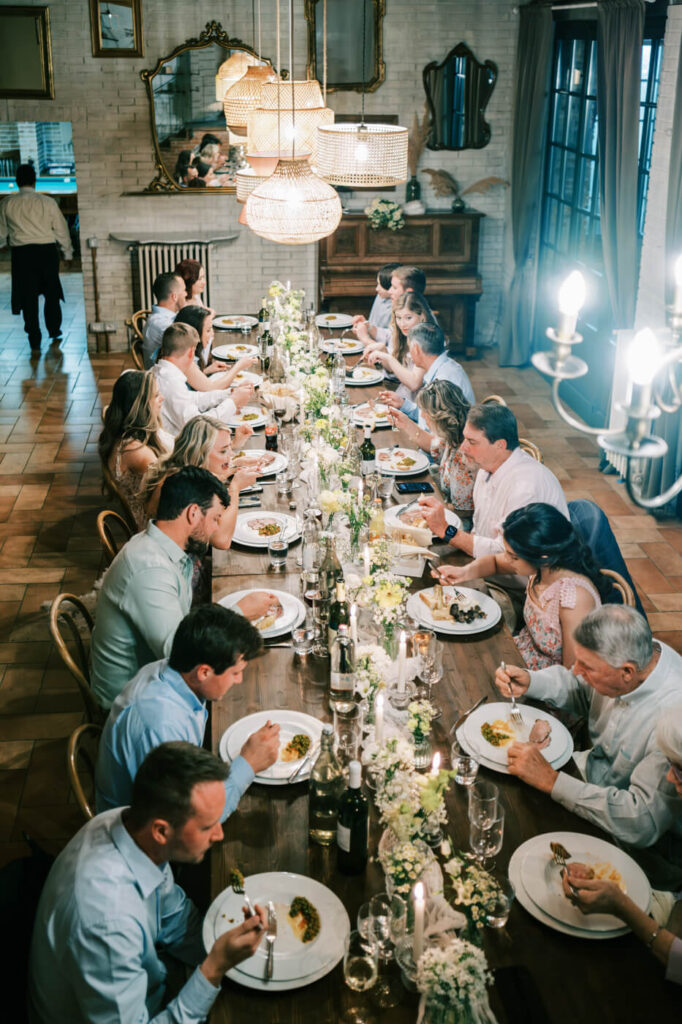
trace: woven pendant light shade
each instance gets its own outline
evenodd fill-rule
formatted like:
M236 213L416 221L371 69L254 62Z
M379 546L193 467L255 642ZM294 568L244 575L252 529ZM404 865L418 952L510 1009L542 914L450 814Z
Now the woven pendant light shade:
M215 77L216 95L216 100L222 104L226 93L246 72L249 67L259 63L257 58L244 51L235 51L230 57L221 64Z
M260 157L253 157L249 153L246 160L253 161L252 165L241 169L235 173L236 189L237 202L244 203L252 191L267 180L275 170L278 160L278 156Z
M320 127L318 131L316 165L319 175L332 184L353 188L393 186L407 181L408 132L404 127L379 124L334 124Z
M229 129L239 135L246 135L248 114L260 104L261 89L264 83L274 81L276 74L270 65L248 67L245 74L226 92L223 105L226 123Z
M340 222L342 211L339 197L335 190L313 172L307 160L282 158L271 176L248 196L245 209L248 226L260 237L282 244L301 244L312 243L332 233Z
M317 80L299 80L280 82L272 82L264 84L261 93L261 100L258 106L266 109L277 110L278 106L282 108L295 108L297 112L302 109L323 108L324 104L321 88Z
M266 152L280 152L282 156L293 158L298 155L310 155L312 163L316 163L316 153L318 137L317 129L324 125L332 125L334 121L334 113L331 109L323 107L302 109L282 108L278 111L259 107L249 114L248 121L249 148L253 153Z

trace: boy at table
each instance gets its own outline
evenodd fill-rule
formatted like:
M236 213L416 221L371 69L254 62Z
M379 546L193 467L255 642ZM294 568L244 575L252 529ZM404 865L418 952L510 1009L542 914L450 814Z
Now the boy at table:
M115 699L106 722L99 747L96 775L96 807L99 812L126 805L130 801L137 770L150 750L167 741L183 741L202 746L208 717L207 702L221 699L232 686L240 685L248 662L260 653L262 644L259 632L248 620L249 609L244 602L259 595L250 595L239 604L244 615L216 604L196 607L180 623L175 633L169 658L154 662L142 668ZM225 801L221 822L235 811L242 796L256 775L274 763L279 755L279 725L268 722L249 737L232 763L225 784Z
M398 297L408 292L415 292L424 296L426 285L426 276L422 268L406 265L399 265L391 272L390 286L387 290L387 295L393 304ZM388 347L391 341L392 331L391 323L385 326L378 326L361 318L354 318L353 331L357 338L366 346L374 342Z

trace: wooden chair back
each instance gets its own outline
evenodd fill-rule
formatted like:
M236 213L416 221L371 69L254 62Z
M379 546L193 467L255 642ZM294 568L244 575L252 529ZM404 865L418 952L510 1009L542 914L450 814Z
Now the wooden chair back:
M112 561L120 549L130 538L133 534L127 520L113 510L102 510L97 517L97 530L109 564Z
M104 712L97 702L91 690L89 663L89 649L94 623L92 616L87 608L79 598L69 593L60 593L52 602L49 617L49 628L63 662L76 681L85 705L89 722L101 722L104 717Z
M495 394L491 394L484 398L480 403L481 405L486 404L499 404L506 407L507 405L506 401L500 396Z
M610 579L614 588L620 596L623 604L629 607L636 607L636 599L632 588L624 577L614 570L606 569L600 569L601 574Z
M152 311L149 309L142 309L137 311L125 322L128 329L129 345L132 358L136 368L143 371L144 365L142 347L147 320Z
M92 819L95 814L95 772L98 747L102 732L102 726L94 723L84 723L75 729L70 735L67 747L67 774L77 802L86 820Z
M138 526L134 515L126 496L119 486L106 464L102 463L102 469L104 490L108 491L109 495L118 500L122 507L125 518L132 533L138 532Z
M540 463L544 462L542 454L538 446L528 440L523 438L519 438L519 445L520 449L527 453L534 459Z

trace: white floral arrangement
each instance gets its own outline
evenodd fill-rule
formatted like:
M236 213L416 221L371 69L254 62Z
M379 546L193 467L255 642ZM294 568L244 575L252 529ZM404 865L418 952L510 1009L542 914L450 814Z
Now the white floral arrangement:
M463 852L455 855L444 864L444 869L448 877L452 890L452 902L465 913L472 925L479 926L484 924L487 915L494 907L499 896L499 887L493 876L463 854Z
M396 837L401 840L421 838L430 830L447 822L447 810L445 804L445 793L455 772L442 769L436 774L421 775L414 772L398 769L391 778L378 781L376 803L382 823L392 830Z
M396 894L408 894L433 859L433 854L425 843L418 841L414 842L406 841L395 844L379 853L379 857L382 868L385 874L391 878Z
M372 703L377 692L386 687L387 682L392 675L393 663L384 650L376 644L356 645L355 684L355 690L362 698L366 698Z
M376 198L372 202L364 211L368 218L372 229L376 229L386 228L393 231L401 229L405 223L404 213L401 207L396 203L390 200L381 198Z
M408 711L407 728L414 738L415 743L422 743L426 737L430 729L430 725L436 713L431 703L427 700L418 700L411 702L408 706Z
M366 740L363 746L362 761L373 769L382 780L389 779L399 770L414 771L415 765L413 745L409 740L401 736L393 736L384 740L381 745L377 745L375 741L371 739Z
M459 1024L494 1024L495 1018L489 1006L487 989L493 982L493 976L489 969L485 955L482 950L466 940L455 938L442 946L433 946L426 949L419 959L417 966L417 987L429 1009L442 1009L443 1013L442 1019L455 1021Z
M277 316L282 323L283 327L297 325L301 322L301 313L305 294L303 290L288 289L281 281L275 280L270 283L264 303L269 312L271 320Z
M412 581L407 577L398 576L387 570L380 570L362 578L362 583L354 599L364 607L373 607L384 628L395 626L399 618L401 609Z
M306 412L315 417L319 416L321 409L328 405L330 376L325 367L320 364L316 357L314 357L314 368L308 373L298 375L304 391L304 405ZM291 372L295 376L297 367L293 366Z

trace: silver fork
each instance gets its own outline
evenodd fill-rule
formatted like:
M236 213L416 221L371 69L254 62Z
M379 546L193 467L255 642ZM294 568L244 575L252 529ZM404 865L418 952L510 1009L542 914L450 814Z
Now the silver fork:
M571 855L561 843L551 842L550 846L552 853L552 858L555 864L560 867L562 877L565 877L570 890L574 897L578 897L579 893L576 887L569 880L567 870L567 860Z
M524 722L523 717L519 711L516 702L511 683L509 685L512 704L512 709L510 713L510 717L513 723L518 726L523 726ZM503 660L500 665L502 671L506 671L506 664Z
M273 975L274 957L274 946L277 936L277 918L274 906L272 901L268 901L267 909L268 911L268 924L265 939L268 947L265 974L265 981L271 980Z

